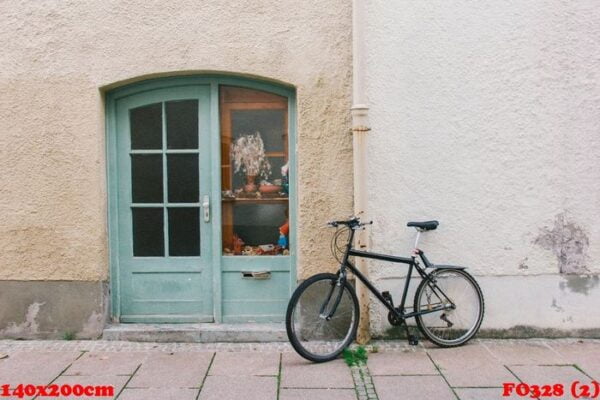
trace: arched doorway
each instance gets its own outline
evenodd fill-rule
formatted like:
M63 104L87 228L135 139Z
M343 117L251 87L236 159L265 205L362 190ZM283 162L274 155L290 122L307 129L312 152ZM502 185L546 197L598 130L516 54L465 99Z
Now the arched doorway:
M115 90L107 95L107 111L112 309L113 317L122 322L273 322L282 320L291 290L295 283L295 158L294 93L292 89L239 78L205 76L170 78L143 82Z

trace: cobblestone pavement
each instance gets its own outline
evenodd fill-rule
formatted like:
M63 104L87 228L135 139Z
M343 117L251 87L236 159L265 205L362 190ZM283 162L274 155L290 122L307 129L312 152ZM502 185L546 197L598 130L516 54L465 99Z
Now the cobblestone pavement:
M238 344L228 343L195 344L177 343L145 343L102 341L18 341L0 340L0 388L5 385L12 390L20 384L93 387L114 386L114 397L59 397L60 399L89 398L206 400L251 399L368 400L427 399L478 400L532 398L531 392L519 397L527 387L521 383L532 385L562 385L564 394L560 395L560 386L550 386L552 396L539 397L543 399L563 399L586 398L584 386L594 380L600 381L600 340L475 340L461 348L441 349L426 343L414 347L397 341L373 342L366 348L370 351L367 364L350 368L341 360L320 364L313 364L302 359L285 343ZM516 383L510 396L503 396L503 383ZM595 387L591 384L589 398L593 397ZM1 389L0 399L8 398ZM570 392L575 381L576 393ZM37 398L32 395L23 398Z

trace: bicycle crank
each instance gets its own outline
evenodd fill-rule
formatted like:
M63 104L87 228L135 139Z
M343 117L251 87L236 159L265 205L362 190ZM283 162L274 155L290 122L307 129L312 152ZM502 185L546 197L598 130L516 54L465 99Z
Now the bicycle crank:
M404 318L399 317L396 313L389 311L388 314L388 322L393 326L398 326L402 325L405 321ZM381 294L391 307L394 307L394 305L392 297L389 291L385 291ZM401 311L400 308L396 307L395 310L400 314L402 313L402 309Z
M388 313L387 319L388 317L388 322L393 326L400 326L405 323L405 319L390 311ZM402 313L401 312L400 308L395 308L395 309L398 313Z

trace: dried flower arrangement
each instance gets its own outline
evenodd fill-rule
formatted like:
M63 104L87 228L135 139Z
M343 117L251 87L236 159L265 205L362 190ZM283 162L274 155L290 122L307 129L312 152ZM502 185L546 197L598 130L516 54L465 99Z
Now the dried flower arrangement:
M231 145L231 158L234 164L234 172L237 173L241 171L246 174L248 181L248 185L253 184L256 176L261 176L267 179L271 172L271 166L265 155L264 143L259 132L254 134L242 135ZM247 191L256 191L256 186L247 188Z

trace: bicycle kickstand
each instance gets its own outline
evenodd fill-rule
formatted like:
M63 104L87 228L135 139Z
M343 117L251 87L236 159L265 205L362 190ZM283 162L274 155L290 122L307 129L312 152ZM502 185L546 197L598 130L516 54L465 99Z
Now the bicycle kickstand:
M410 331L408 324L405 322L404 321L404 325L406 332L406 334L409 345L415 346L418 345L419 341L418 333L417 335L415 335L411 334Z

